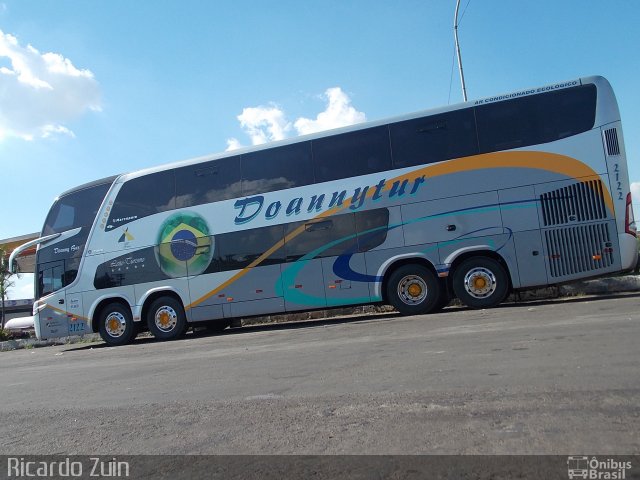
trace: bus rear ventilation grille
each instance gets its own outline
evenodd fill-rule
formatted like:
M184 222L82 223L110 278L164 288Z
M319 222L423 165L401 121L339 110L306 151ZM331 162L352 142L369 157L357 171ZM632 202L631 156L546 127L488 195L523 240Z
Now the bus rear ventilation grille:
M609 268L613 263L613 251L607 223L592 224L561 228L544 231L551 277L561 277L574 275L586 272Z
M549 192L540 195L540 200L544 226L560 225L570 223L598 220L607 218L608 214L604 201L604 194L601 180L592 180L584 182L580 182Z
M608 155L611 156L620 155L620 150L617 132L617 128L611 128L604 131Z

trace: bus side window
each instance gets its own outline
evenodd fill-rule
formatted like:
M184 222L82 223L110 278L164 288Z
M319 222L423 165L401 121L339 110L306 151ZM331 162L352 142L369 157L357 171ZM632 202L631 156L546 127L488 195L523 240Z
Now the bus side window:
M64 285L64 270L62 262L54 262L56 263L43 265L38 274L38 290L37 294L38 298L49 294L61 289Z
M286 236L300 227L304 226L303 232L285 242L286 260L290 262L298 259L311 252L317 251L313 258L320 258L357 252L357 242L355 224L355 216L351 214L334 215L329 219L325 219L318 221L297 222L286 225Z
M409 120L389 125L394 168L398 168L432 163L440 161L474 155L478 154L474 114L471 108Z
M358 243L358 252L366 252L381 245L386 241L389 222L389 211L386 207L367 211L356 212L355 215Z
M205 163L176 168L176 208L195 206L237 197L241 196L240 179L240 156L235 156Z
M169 210L175 209L175 183L173 170L168 170L147 175L132 179L123 184L116 198L106 228L114 228L134 220Z
M216 247L218 259L221 271L228 271L243 268L249 265L267 251L282 241L284 229L282 225L271 226L221 234L216 237ZM284 248L278 248L260 263L260 266L283 263L284 259Z
M314 181L311 157L311 142L304 142L260 151L244 155L241 159L242 175L242 195L247 196L306 185L312 184Z
M368 174L391 169L391 153L387 126L380 126L318 139L312 141L314 170L316 183L339 179Z
M587 131L593 127L595 120L597 89L593 84L559 90L538 95L524 97L482 105L475 107L480 154L551 142Z

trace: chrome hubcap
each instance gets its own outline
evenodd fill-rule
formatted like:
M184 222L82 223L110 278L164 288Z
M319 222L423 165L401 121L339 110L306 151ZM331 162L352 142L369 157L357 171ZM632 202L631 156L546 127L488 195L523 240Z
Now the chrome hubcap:
M477 299L482 299L491 295L495 292L497 285L496 278L492 271L483 267L476 267L467 272L464 279L464 286L467 293Z
M156 327L163 332L168 332L174 329L177 323L177 315L176 311L172 308L168 306L163 306L156 311L154 319Z
M402 302L408 305L414 305L419 304L424 301L427 295L427 286L425 282L421 277L413 275L407 275L398 284L397 292L399 297Z
M105 330L108 335L114 338L117 338L123 335L126 329L126 319L121 313L117 312L111 312L105 320Z

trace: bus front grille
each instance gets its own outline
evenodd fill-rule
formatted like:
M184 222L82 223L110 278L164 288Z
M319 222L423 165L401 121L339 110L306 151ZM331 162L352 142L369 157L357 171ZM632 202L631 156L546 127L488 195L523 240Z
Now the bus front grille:
M550 276L555 278L569 276L608 268L612 266L614 261L612 244L607 223L596 223L548 230L544 231L547 250Z
M604 200L602 183L599 179L590 181L580 182L549 192L540 195L540 201L542 210L544 226L560 225L570 223L598 220L607 218L607 212Z

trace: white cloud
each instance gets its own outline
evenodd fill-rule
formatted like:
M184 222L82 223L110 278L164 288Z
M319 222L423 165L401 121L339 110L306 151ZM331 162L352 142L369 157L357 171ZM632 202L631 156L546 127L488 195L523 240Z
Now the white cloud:
M632 182L630 186L632 197L632 202L638 204L636 203L640 203L640 182Z
M253 145L258 145L272 141L280 140L285 138L287 132L291 129L291 125L286 121L284 113L281 109L274 104L267 107L261 106L244 108L242 113L237 117L241 126L250 138Z
M357 111L351 104L351 101L348 95L342 91L340 87L326 89L324 96L327 101L327 106L325 110L317 115L315 120L302 117L298 119L294 122L294 126L298 134L307 134L350 125L366 121L366 115L362 112Z
M228 139L227 140L227 147L224 151L231 151L239 149L243 147L243 146L239 140L233 137Z
M0 70L0 139L11 136L29 140L36 138L46 138L61 134L73 137L73 132L64 124L78 117L88 110L93 111L100 111L100 93L98 84L90 70L76 68L70 60L57 53L41 53L31 45L24 46L20 44L17 38L0 30L0 61L5 60Z
M302 135L350 125L366 121L366 115L362 112L357 111L351 104L349 96L339 87L334 87L326 90L323 96L327 103L325 110L319 113L315 119L300 117L292 123L296 133ZM250 137L252 145L257 145L286 138L291 130L292 124L286 120L285 112L274 103L266 107L262 106L244 108L242 114L237 117L244 132ZM228 138L226 151L234 150L243 147L240 141L235 138Z

